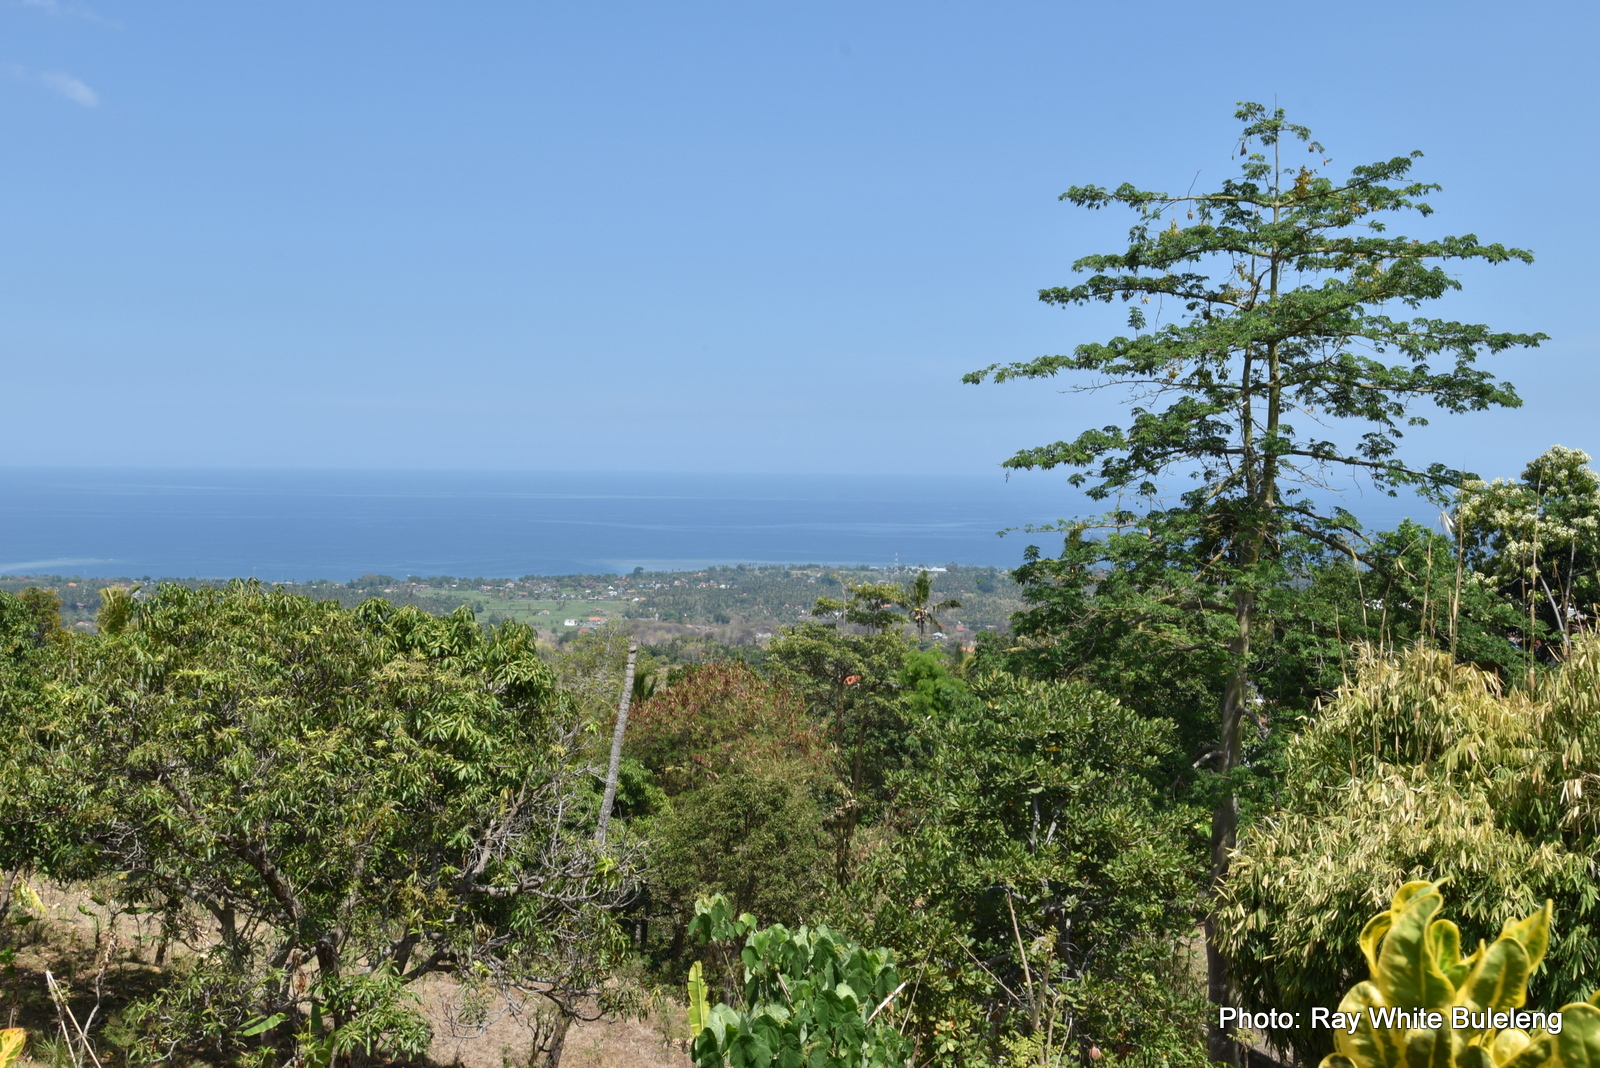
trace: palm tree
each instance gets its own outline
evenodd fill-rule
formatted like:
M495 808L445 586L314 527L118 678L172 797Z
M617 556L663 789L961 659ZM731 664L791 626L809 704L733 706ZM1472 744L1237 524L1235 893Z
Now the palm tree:
M961 607L960 602L952 598L932 604L932 579L929 571L923 570L911 584L904 588L904 592L894 603L907 610L911 620L917 627L920 637L925 637L929 626L942 628L943 624L936 617L937 612Z

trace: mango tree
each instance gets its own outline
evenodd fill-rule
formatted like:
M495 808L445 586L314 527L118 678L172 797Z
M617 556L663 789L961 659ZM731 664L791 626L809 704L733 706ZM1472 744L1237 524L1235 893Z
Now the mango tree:
M626 894L636 856L624 833L602 848L592 840L597 794L575 711L536 654L532 630L508 623L487 634L464 609L444 619L371 600L353 611L248 583L221 590L162 586L151 595L110 594L97 636L76 638L66 655L48 714L33 721L26 740L43 795L73 800L48 814L54 836L73 847L32 858L45 874L114 876L121 901L156 913L167 939L188 945L170 984L126 1013L136 1059L161 1060L199 1049L268 1061L297 1046L312 1061L424 1052L430 1032L407 988L425 975L443 971L482 991L538 990L566 1021L583 998L611 996L610 967L627 948L608 912ZM561 1024L546 1059L559 1058Z

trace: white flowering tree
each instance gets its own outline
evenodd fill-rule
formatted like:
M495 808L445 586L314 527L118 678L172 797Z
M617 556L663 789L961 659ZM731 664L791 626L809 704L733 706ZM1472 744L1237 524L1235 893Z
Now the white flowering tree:
M1526 646L1545 639L1559 642L1563 658L1570 650L1573 635L1600 612L1600 477L1589 465L1590 457L1582 451L1556 445L1528 464L1519 480L1469 481L1462 488L1456 515L1464 558L1471 568L1526 605L1528 616Z

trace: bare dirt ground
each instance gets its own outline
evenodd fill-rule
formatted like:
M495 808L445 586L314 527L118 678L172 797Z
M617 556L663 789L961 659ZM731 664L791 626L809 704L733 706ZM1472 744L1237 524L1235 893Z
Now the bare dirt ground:
M462 1011L458 987L447 978L435 978L418 985L424 1011L433 1027L434 1041L428 1057L433 1064L453 1068L493 1068L529 1064L539 1005L525 1005L518 1011L498 1010L479 1026L463 1026L456 1022ZM657 1001L646 1019L605 1018L575 1022L567 1034L561 1068L687 1068L691 1063L686 1051L687 1024L683 1005Z
M660 1035L649 1022L603 1020L576 1024L569 1033L561 1068L687 1068L691 1063L687 1054L675 1042L671 1048L664 1046ZM436 1065L465 1068L501 1068L506 1064L528 1064L529 1032L518 1024L504 1032L492 1031L478 1039L458 1040L437 1034L429 1057Z

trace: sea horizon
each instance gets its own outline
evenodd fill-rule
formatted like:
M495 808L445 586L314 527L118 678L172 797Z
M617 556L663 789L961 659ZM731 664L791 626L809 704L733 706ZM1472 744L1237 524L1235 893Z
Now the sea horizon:
M977 475L780 475L620 472L449 471L362 469L0 467L0 573L103 577L259 578L278 581L345 580L364 574L506 576L694 569L716 564L945 565L1016 566L1026 544L998 530L1049 522L1078 509L1051 507L1051 498L1082 497L1065 484Z
M845 566L1018 566L1029 543L1053 553L1060 535L1023 529L1105 509L1055 473L981 474L781 474L261 468L0 467L0 573L101 577L259 578L273 581L348 580L364 574L494 576L689 570L720 564L815 564ZM1416 507L1368 496L1362 520L1385 527Z

